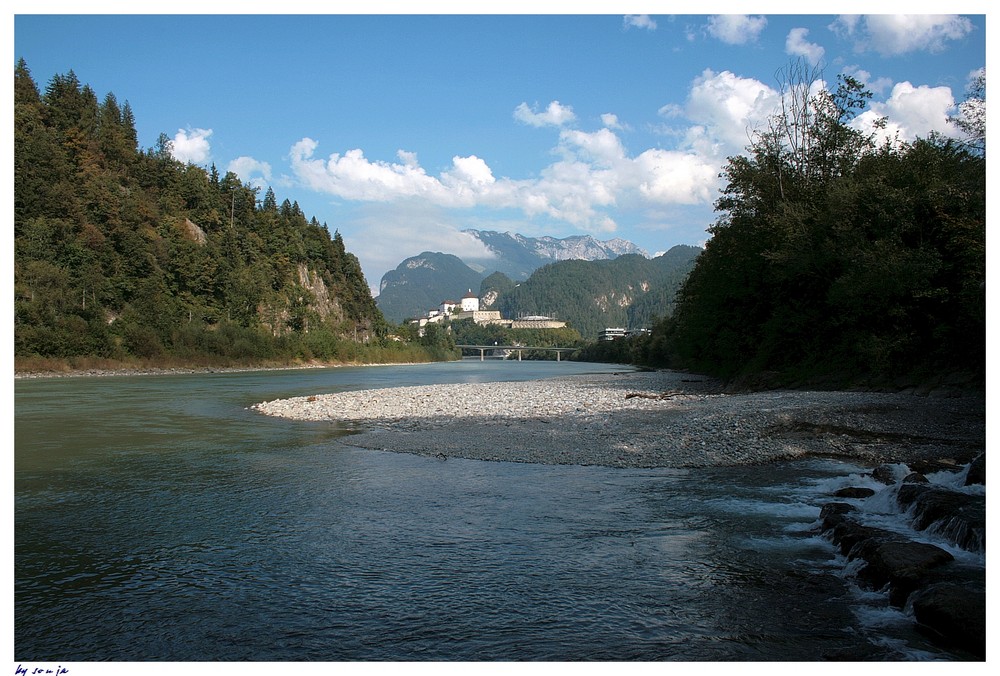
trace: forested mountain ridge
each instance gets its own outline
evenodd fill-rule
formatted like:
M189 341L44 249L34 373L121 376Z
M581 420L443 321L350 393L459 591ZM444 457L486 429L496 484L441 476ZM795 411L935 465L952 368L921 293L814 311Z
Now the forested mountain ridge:
M257 189L241 183L236 175L180 163L171 156L169 139L162 134L156 148L139 150L132 109L109 92L102 100L72 72L54 77L41 94L23 59L15 68L14 163L14 344L16 357L70 358L81 356L116 359L172 357L236 360L335 358L347 343L377 340L385 331L385 322L373 300L356 257L345 250L343 240L287 199L279 204L270 188L260 201Z
M567 260L549 264L538 269L524 282L518 285L502 284L492 277L489 289L484 289L484 298L490 289L496 289L497 295L490 308L499 310L503 316L512 318L525 315L546 315L566 321L587 340L596 340L603 328L614 327L639 329L650 327L654 321L671 314L675 294L692 268L701 248L679 244L662 255L652 259L636 254L628 254L611 259L591 261Z
M443 301L450 300L458 301L468 291L479 287L482 275L468 266L455 255L436 252L424 252L418 255L407 258L394 269L384 274L380 284L380 293L377 299L378 306L387 319L394 322L425 315L430 310L438 308Z

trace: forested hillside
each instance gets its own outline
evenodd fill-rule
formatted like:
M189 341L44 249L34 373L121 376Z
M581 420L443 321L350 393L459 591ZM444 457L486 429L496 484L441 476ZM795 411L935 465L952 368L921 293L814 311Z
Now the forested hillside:
M613 259L592 261L568 260L550 264L536 270L528 280L499 294L491 308L500 310L502 316L510 318L527 315L546 315L566 321L587 340L596 340L600 332L607 327L648 328L656 318L666 316L672 311L675 294L691 269L701 249L691 246L677 246L653 260L637 254L624 255ZM495 279L491 288L497 288Z
M132 109L109 92L102 100L72 73L54 77L42 93L22 60L15 69L14 228L15 357L40 359L179 360L197 363L239 363L319 358L328 360L379 359L384 343L385 323L374 303L356 257L346 251L342 239L285 199L280 205L269 188L263 196L236 176L181 163L171 157L169 138L162 134L156 148L139 149Z
M455 255L436 252L424 252L403 260L397 268L384 274L380 284L380 291L377 301L379 309L389 321L400 322L415 317L426 316L427 312L438 307L446 300L459 301L468 291L478 289L482 275L468 266Z
M728 184L716 206L719 214L706 247L680 293L676 313L658 326L644 352L647 363L684 367L729 378L745 377L775 383L908 383L952 373L985 382L985 232L986 198L985 113L985 74L956 122L969 134L961 141L934 137L910 143L876 143L874 137L857 132L850 123L865 107L870 94L854 79L842 77L836 90L808 96L815 79L790 69L785 95L793 104L757 133L748 155L731 158L724 172Z

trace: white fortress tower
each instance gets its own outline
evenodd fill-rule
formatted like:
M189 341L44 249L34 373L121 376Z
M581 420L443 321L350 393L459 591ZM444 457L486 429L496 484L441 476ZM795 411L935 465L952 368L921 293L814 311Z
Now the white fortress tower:
M461 299L461 312L479 312L479 299L470 289L466 295Z

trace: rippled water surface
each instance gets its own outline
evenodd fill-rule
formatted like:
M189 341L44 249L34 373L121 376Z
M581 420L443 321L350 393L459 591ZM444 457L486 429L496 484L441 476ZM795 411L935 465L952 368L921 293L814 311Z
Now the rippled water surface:
M922 643L899 617L866 622L858 607L880 611L879 601L859 602L830 546L810 533L823 499L818 484L858 468L821 460L756 468L700 470L640 470L447 460L351 448L341 442L349 431L327 423L292 422L255 415L245 407L267 399L370 387L528 378L611 370L589 364L466 362L451 364L193 375L22 380L15 383L15 656L17 660L221 661L226 660L804 660L861 655L875 647L895 646L899 659L948 659Z

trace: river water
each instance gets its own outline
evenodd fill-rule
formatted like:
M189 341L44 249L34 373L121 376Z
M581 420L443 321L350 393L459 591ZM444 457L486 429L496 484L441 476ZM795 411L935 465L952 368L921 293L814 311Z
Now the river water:
M829 491L865 469L840 462L818 459L753 468L686 470L553 466L430 458L354 448L342 443L351 430L331 424L287 421L258 415L246 408L263 400L355 389L438 383L526 379L621 369L589 363L466 361L448 364L175 375L21 380L15 381L15 659L21 661L203 661L632 660L734 661L847 659L953 660L924 641L903 613L889 608L883 595L859 592L832 546L811 531Z

